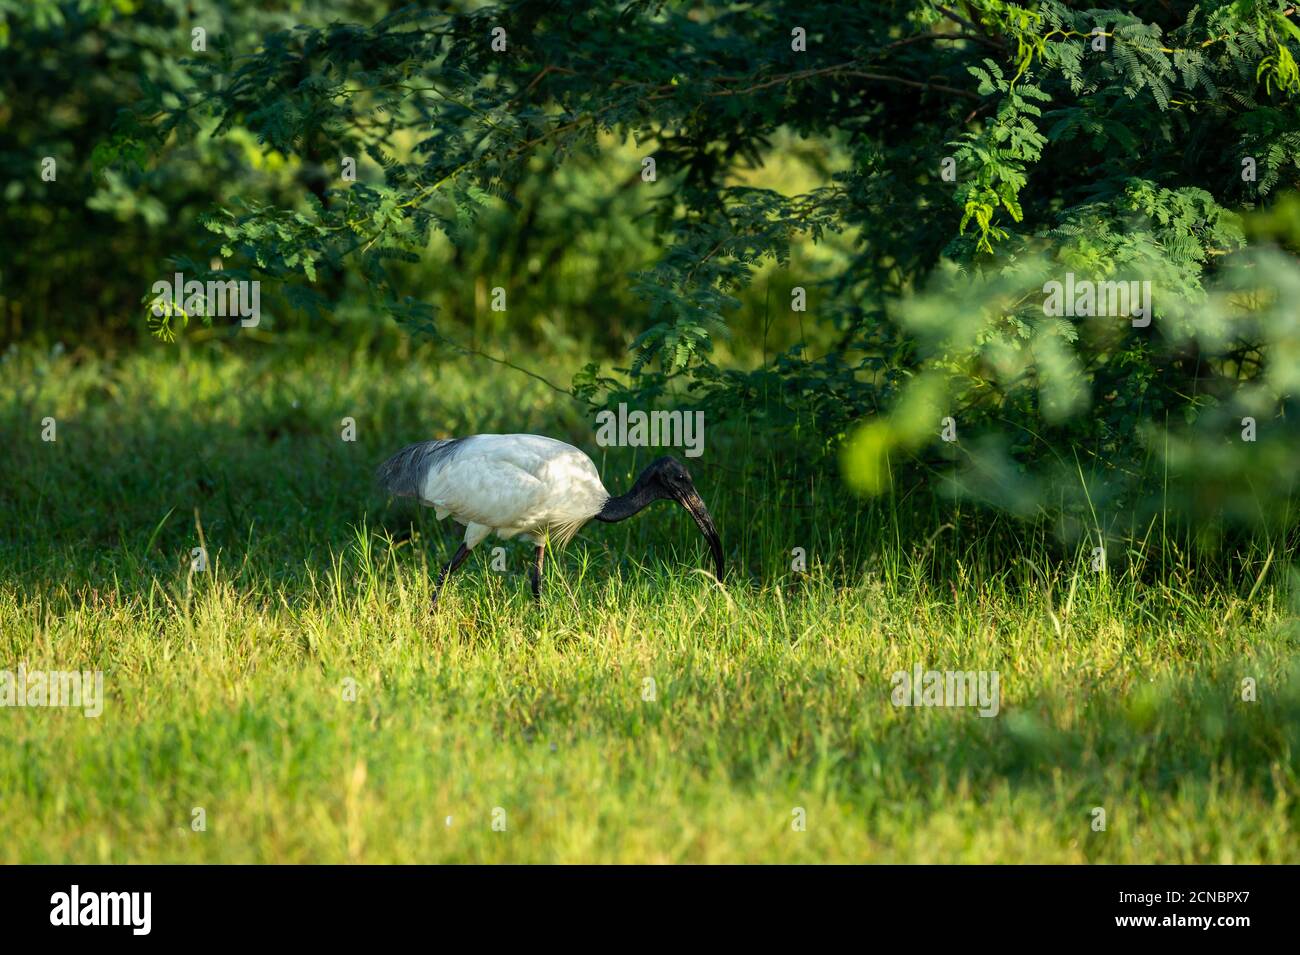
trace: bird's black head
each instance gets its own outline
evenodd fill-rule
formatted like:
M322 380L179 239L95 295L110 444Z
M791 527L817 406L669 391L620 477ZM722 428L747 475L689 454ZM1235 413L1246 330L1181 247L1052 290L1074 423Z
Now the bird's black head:
M683 506L692 516L708 544L714 559L718 580L722 579L725 567L719 534L711 516L696 488L689 472L683 463L669 455L654 460L638 478L637 485L659 498L671 498Z
M695 488L689 472L683 463L671 456L663 456L651 462L639 476L638 483L645 483L673 493Z

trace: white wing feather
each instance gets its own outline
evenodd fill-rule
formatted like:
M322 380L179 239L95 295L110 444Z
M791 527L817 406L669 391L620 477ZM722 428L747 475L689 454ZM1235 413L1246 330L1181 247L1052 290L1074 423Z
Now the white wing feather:
M589 457L579 450L563 442L537 435L477 435L466 439L456 454L428 475L420 494L424 502L436 508L439 518L448 513L461 524L482 526L465 536L468 544L472 535L480 540L490 529L505 537L525 532L539 537L548 533L562 544L599 511L609 497Z

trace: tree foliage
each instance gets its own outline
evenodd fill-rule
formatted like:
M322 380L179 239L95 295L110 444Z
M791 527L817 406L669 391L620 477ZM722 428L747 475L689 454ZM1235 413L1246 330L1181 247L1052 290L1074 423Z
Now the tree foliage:
M289 157L311 171L303 189L230 190L199 217L212 245L188 264L216 256L220 269L267 279L303 308L328 312L332 287L355 275L383 309L412 328L442 336L444 317L407 287L406 266L428 256L432 241L470 249L489 224L536 216L565 169L591 170L609 156L608 142L634 142L664 183L647 201L658 254L604 281L625 283L639 301L626 369L612 376L591 365L572 386L589 402L673 393L717 415L762 414L776 433L811 435L823 451L847 442L847 477L869 491L910 468L939 469L964 490L1028 512L1061 501L1064 472L1092 508L1101 476L1114 500L1137 507L1153 457L1165 471L1192 460L1206 465L1186 494L1243 509L1286 502L1298 458L1294 398L1296 235L1291 191L1300 185L1300 31L1294 6L1281 0L1137 3L1116 10L1061 3L766 1L745 5L524 0L492 5L341 5L310 22L263 30L251 15L172 69L146 69L139 95L94 135L96 188L169 174L185 151L246 136L266 155ZM733 329L755 275L834 235L853 250L830 274L816 274L815 335L751 368L718 360L717 344ZM1080 280L1150 282L1152 321L1047 314L1043 287L1069 273ZM771 159L779 137L791 135L845 153L848 168L798 195L748 184L744 172ZM66 31L77 17L118 17L109 4L60 4ZM1260 421L1259 444L1244 450L1237 433L1245 416ZM55 28L30 12L18 15L26 38ZM616 174L610 194L640 185L637 165ZM955 448L935 439L944 416L961 428ZM340 157L363 157L356 182L338 177ZM1263 461L1272 477L1234 498Z

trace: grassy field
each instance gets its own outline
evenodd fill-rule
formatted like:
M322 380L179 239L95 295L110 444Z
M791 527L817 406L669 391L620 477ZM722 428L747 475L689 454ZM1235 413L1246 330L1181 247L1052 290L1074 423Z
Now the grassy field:
M906 507L903 493L871 505L848 498L834 473L755 453L741 432L712 432L694 475L720 526L731 568L724 588L703 573L704 549L686 515L665 505L623 525L590 527L553 563L540 607L528 599L526 545L506 545L506 572L493 571L489 540L453 579L436 614L429 615L430 575L456 546L453 529L375 494L369 476L383 455L414 439L475 431L542 431L584 447L617 493L651 454L597 449L580 409L533 380L484 367L326 352L271 356L162 345L116 359L12 351L0 366L0 669L103 670L106 702L100 718L56 708L0 708L0 862L1300 862L1300 675L1292 553L1246 558L1241 576L1217 575L1174 558L1165 573L1092 573L1086 557L1049 564L1049 543L997 520L978 531L948 503ZM997 671L1001 712L893 706L891 673L923 668ZM791 572L793 548L807 552L807 574ZM205 572L191 570L192 547L209 553ZM343 418L356 420L356 442L340 439ZM1242 679L1256 680L1257 701L1242 701ZM55 419L56 441L41 440L44 418Z

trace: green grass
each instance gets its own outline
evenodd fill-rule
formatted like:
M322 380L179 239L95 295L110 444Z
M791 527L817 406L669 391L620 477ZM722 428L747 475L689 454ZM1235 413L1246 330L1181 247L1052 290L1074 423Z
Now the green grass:
M451 528L374 495L369 475L382 455L417 437L491 430L542 431L584 446L616 492L651 455L594 448L590 423L566 400L533 381L483 365L435 365L422 353L396 358L332 352L269 355L162 347L108 361L83 353L53 359L19 351L1 365L0 428L7 440L0 471L0 669L103 669L108 702L98 720L52 708L0 710L0 862L1299 862L1300 686L1289 552L1238 554L1220 570L1189 566L1175 540L1154 544L1173 569L1155 580L1137 543L1124 571L1092 573L1086 552L1061 557L1043 533L901 493L874 505L847 497L835 474L757 450L737 429L710 431L705 457L691 466L722 531L731 569L724 589L700 572L705 554L688 518L665 505L623 525L590 527L552 564L541 606L527 598L527 547L507 544L507 574L491 571L490 539L452 580L437 614L429 615L430 574L457 543ZM890 675L919 663L931 669L997 670L1003 691L1000 715L892 706ZM200 529L212 563L205 574L189 571ZM807 550L808 573L791 572L791 548ZM357 419L357 442L339 440L342 417ZM1242 678L1257 680L1258 701L1241 701ZM57 419L57 442L39 438L45 416ZM195 807L206 811L206 832L190 828ZM1106 830L1092 830L1094 807L1106 809ZM492 829L495 808L505 809L505 831Z

